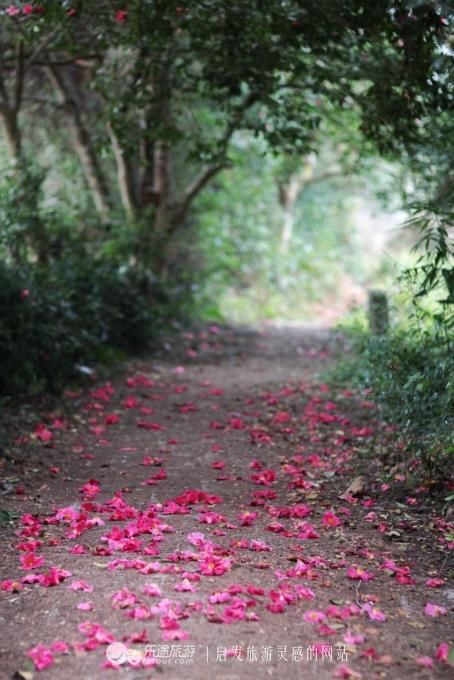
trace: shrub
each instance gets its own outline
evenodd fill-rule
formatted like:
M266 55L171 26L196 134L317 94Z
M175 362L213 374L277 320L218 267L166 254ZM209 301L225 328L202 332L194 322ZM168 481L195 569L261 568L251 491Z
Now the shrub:
M451 338L433 326L418 332L414 327L397 329L387 336L369 339L363 353L363 369L366 382L373 390L385 420L396 424L408 447L418 455L423 465L430 473L446 471L446 464L454 452L454 347Z
M37 265L17 266L0 265L0 354L2 358L0 366L0 393L9 394L43 390L57 391L76 375L78 364L103 360L115 351L136 351L144 347L162 326L168 313L165 305L159 304L145 291L143 280L133 272L85 257L70 257L61 262L52 262L44 267Z

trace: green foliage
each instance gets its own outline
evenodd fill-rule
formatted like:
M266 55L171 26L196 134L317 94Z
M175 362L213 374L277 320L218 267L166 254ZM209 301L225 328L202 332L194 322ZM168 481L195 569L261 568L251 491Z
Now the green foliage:
M0 524L6 526L10 526L14 525L16 521L20 518L20 514L16 512L3 509L0 509Z
M442 335L433 327L416 334L413 329L396 330L388 337L370 339L364 356L369 383L379 400L384 418L398 426L399 433L410 446L421 458L422 464L430 470L446 473L445 466L454 452L454 338Z
M38 262L43 265L49 261L59 257L66 251L79 253L81 257L87 251L96 249L101 226L96 216L86 214L79 208L78 213L69 205L65 195L56 197L46 184L49 177L36 159L26 158L19 166L5 164L0 179L0 255L6 262L24 265L29 262ZM58 181L59 188L67 194L74 193L74 178L72 174L65 175L61 166Z
M397 299L399 310L394 306L394 317L399 313L399 320L386 335L370 336L365 315L359 311L355 313L339 327L345 342L342 355L334 369L322 377L331 383L346 383L372 390L373 397L379 406L383 420L396 426L396 435L404 441L407 448L430 474L445 476L454 454L454 334L447 323L443 323L436 305L432 304L432 315L427 307L424 315L419 314L407 293L406 306L402 295Z
M153 304L144 293L142 281L132 272L115 269L112 265L87 258L66 257L65 261L56 261L45 267L34 265L20 267L2 265L0 273L0 351L2 358L0 370L0 382L2 395L46 389L59 390L78 373L78 365L104 360L117 350L131 351L144 348L163 323L158 304Z
M43 242L46 238L38 207L41 199L41 190L44 177L43 171L27 165L22 168L10 168L5 171L0 181L0 223L2 227L0 231L0 248L8 253L17 261L26 261L28 248L32 247L39 258L43 248Z

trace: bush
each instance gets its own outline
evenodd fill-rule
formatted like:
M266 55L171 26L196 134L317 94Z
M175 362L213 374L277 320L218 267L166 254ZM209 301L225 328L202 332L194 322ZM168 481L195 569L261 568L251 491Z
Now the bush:
M387 336L369 339L363 352L363 369L366 382L373 390L386 421L396 424L407 445L420 459L425 468L430 472L446 472L446 464L454 452L454 347L451 339L434 326L421 332L413 327L395 330Z
M331 384L353 386L360 389L371 389L383 421L396 426L396 435L406 443L404 450L397 446L392 457L395 462L404 463L405 451L410 452L431 475L446 476L449 460L454 455L454 339L449 327L427 320L425 324L421 324L421 319L401 320L385 335L371 336L365 323L365 316L355 315L346 320L339 328L342 336L342 350L334 367L324 372L322 379Z
M165 321L164 306L153 303L138 274L87 257L83 258L73 257L62 262L54 261L44 267L38 265L0 266L0 352L2 359L0 367L0 393L6 395L44 390L58 391L78 373L78 365L103 360L116 351L136 351L146 346Z

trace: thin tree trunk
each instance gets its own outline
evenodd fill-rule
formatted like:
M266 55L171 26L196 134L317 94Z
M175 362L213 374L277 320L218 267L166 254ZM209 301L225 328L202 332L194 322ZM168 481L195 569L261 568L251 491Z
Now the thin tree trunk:
M156 205L157 198L154 192L154 143L147 138L143 138L140 143L139 155L140 167L138 181L137 201L143 211L151 205Z
M284 215L281 234L281 250L283 254L288 253L293 236L296 219L296 204L303 191L310 185L322 182L332 178L342 176L343 172L338 168L333 168L319 174L315 174L317 160L315 156L309 156L302 160L303 164L300 170L289 177L285 182L283 181L278 184L279 200L284 212Z
M57 67L50 66L47 70L49 78L58 91L63 105L68 116L68 123L72 133L72 143L80 161L84 175L91 192L96 209L103 220L107 219L110 209L109 191L98 161L96 153L93 147L89 133L85 126L79 104L74 94Z
M155 142L153 172L154 188L153 192L157 199L154 228L157 235L165 237L171 226L173 214L173 190L172 165L171 152L168 146L162 142Z
M106 126L110 138L116 164L118 186L123 207L129 219L131 219L136 215L137 207L135 195L134 178L131 164L128 157L125 153L122 147L118 137L110 121Z
M5 135L7 149L8 155L11 161L18 164L22 155L22 137L19 125L19 113L21 108L25 74L24 65L24 47L21 41L16 49L15 62L15 75L14 86L9 93L4 79L1 58L0 54L0 114Z
M288 181L279 185L279 199L284 212L284 216L283 225L281 233L281 250L284 254L288 252L293 235L295 222L295 210L297 201L306 184L313 177L313 164L305 163L299 172L291 175Z
M281 248L282 252L287 253L293 236L295 221L295 214L294 203L293 205L286 207L284 211L284 220L283 227L281 235Z
M0 114L4 130L8 155L12 162L18 163L22 154L22 145L21 134L18 122L18 113L14 110L5 105L0 105Z

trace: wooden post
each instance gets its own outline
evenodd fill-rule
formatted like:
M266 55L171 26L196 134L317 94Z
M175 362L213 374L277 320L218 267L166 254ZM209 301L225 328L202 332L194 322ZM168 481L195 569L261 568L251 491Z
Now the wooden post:
M369 323L370 332L375 335L382 335L386 333L389 327L388 299L386 294L384 291L376 290L370 290L368 294L368 301Z

